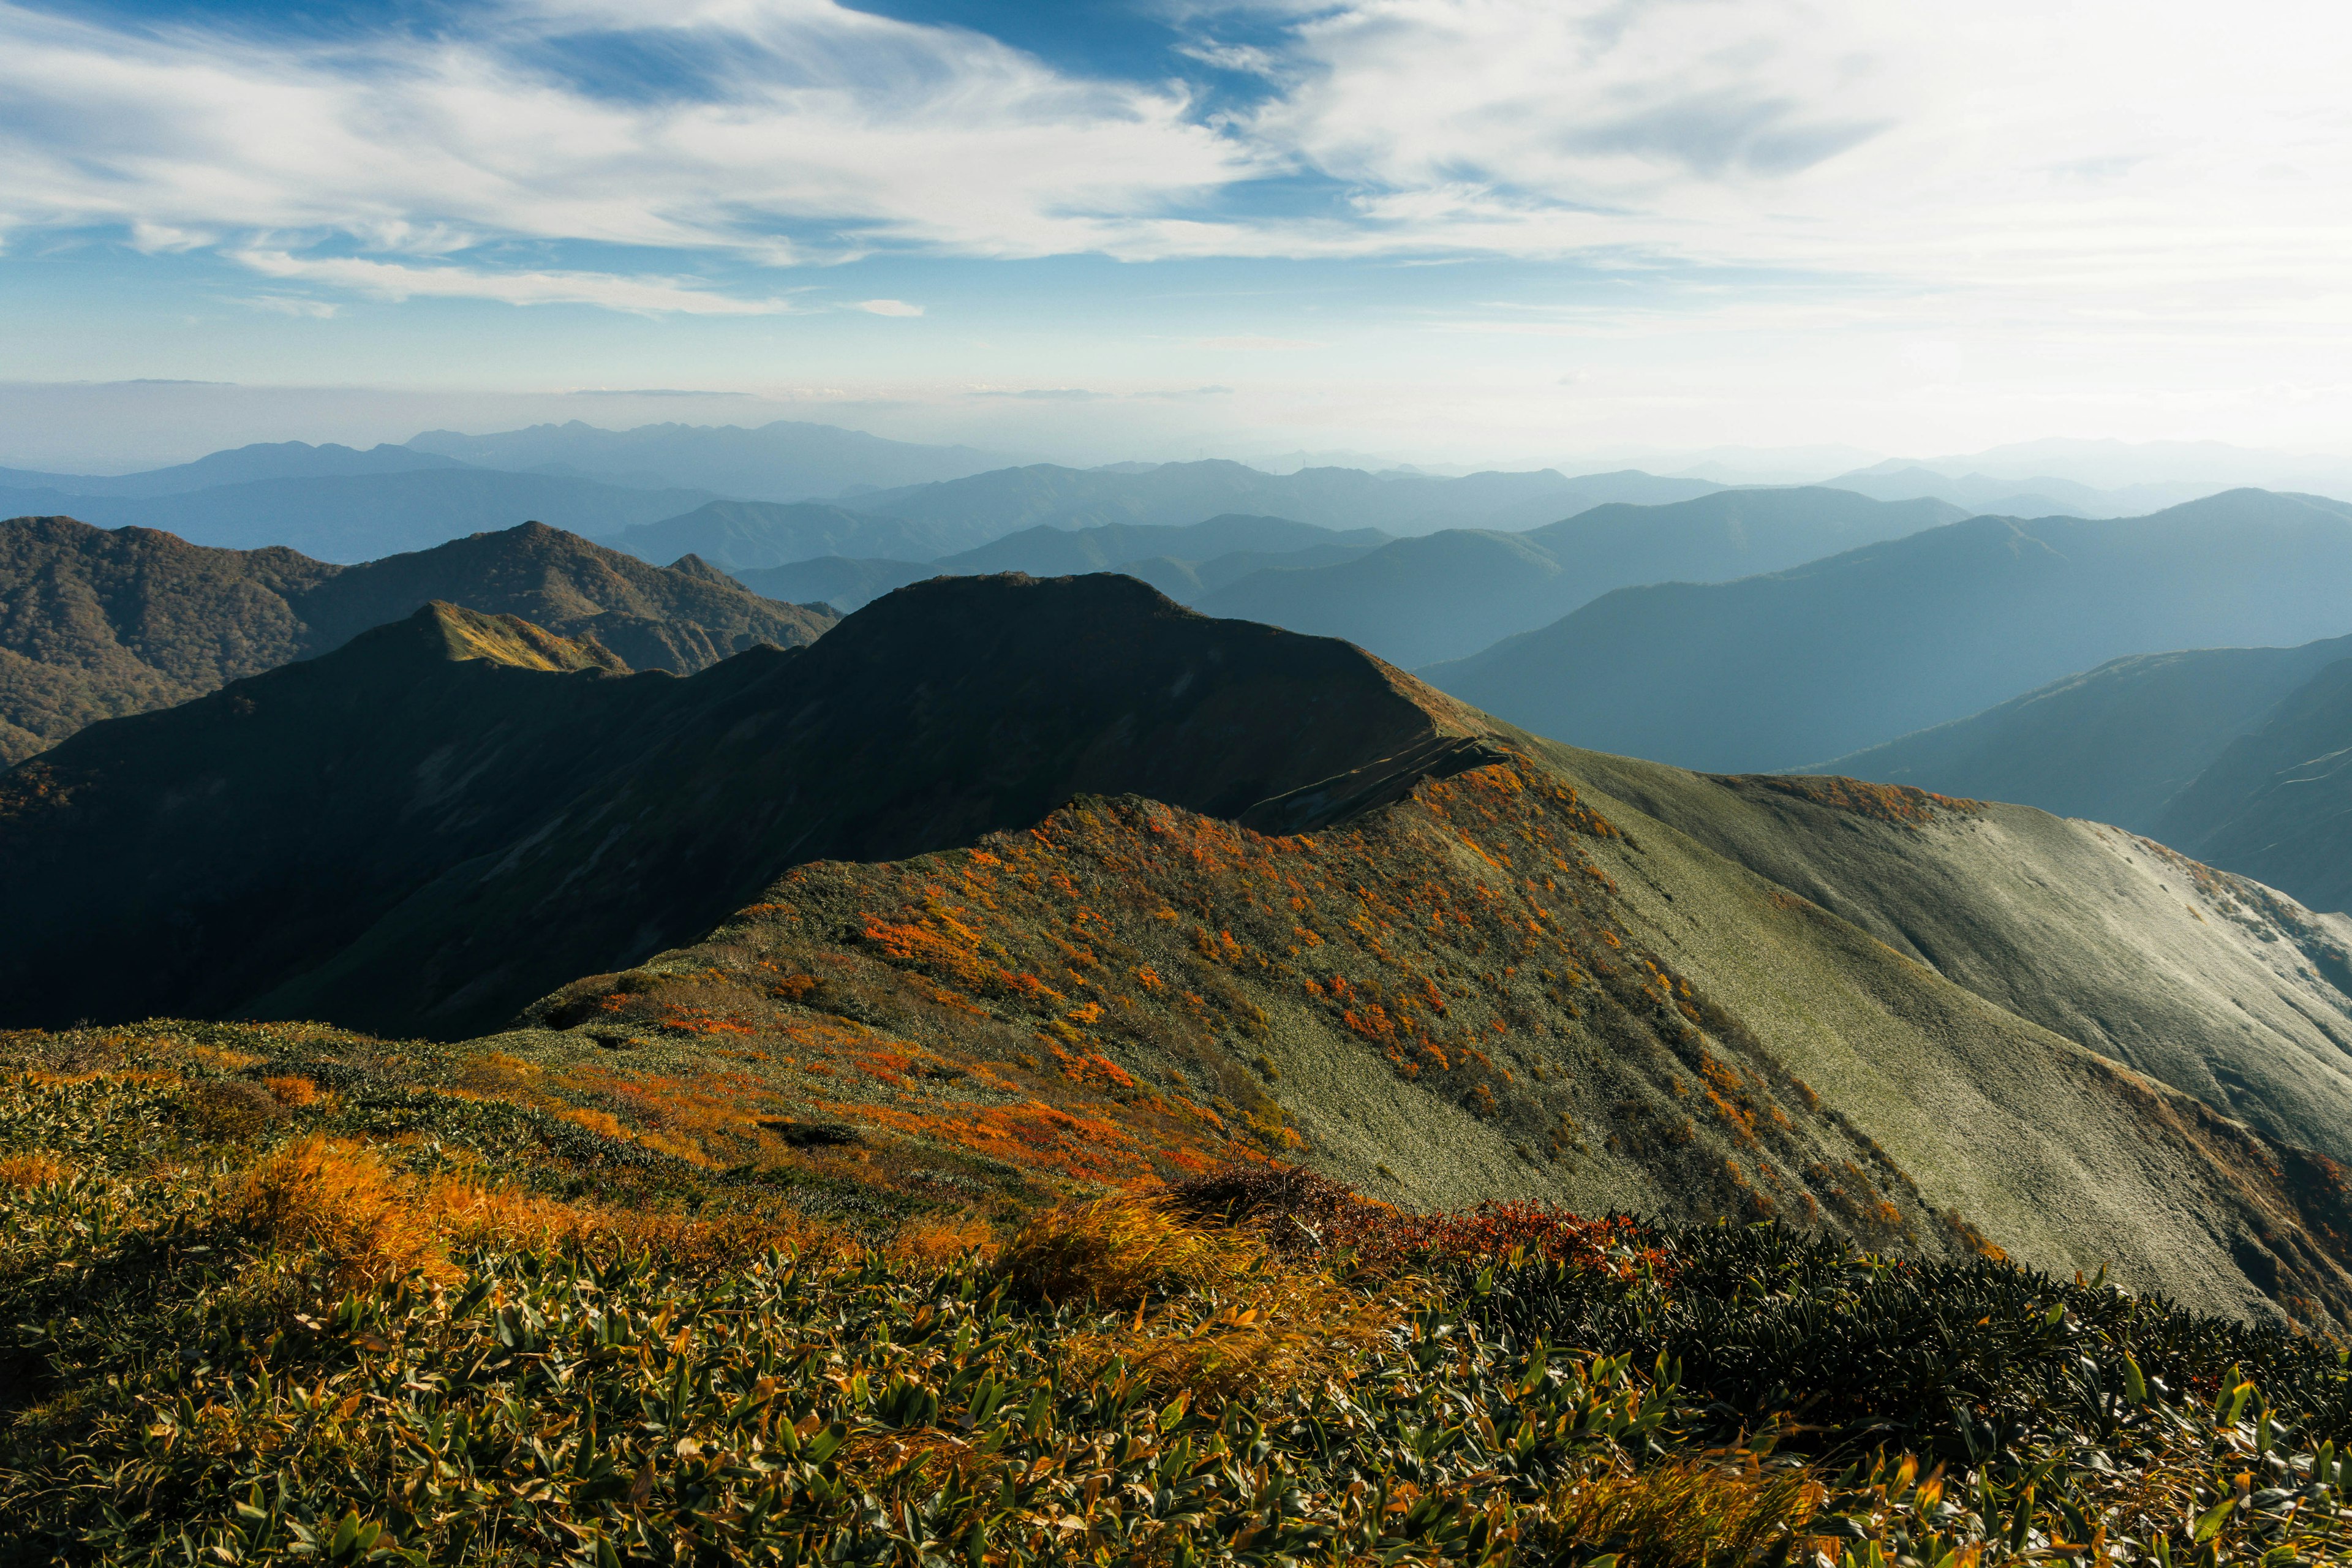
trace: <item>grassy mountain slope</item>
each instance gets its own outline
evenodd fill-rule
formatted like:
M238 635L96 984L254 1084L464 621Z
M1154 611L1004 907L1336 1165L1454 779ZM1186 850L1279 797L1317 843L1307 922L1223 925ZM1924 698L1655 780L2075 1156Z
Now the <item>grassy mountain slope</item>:
M2352 655L2352 638L2334 638L2287 648L2209 648L2126 657L2056 681L1977 714L1898 738L1801 771L1847 775L1954 795L2032 805L2061 816L2087 817L2148 834L2171 799L2221 756L2232 740L2258 727L2278 701L2328 663Z
M2315 914L2264 887L2212 869L2116 828L2013 805L1958 801L1844 779L1718 777L1563 749L1570 767L1592 787L1641 810L1998 1006L2182 1090L2277 1138L2352 1161L2352 921Z
M1343 637L1402 666L1413 667L1472 654L1505 636L1546 625L1612 588L1664 581L1714 581L1790 566L1873 541L1895 538L1953 520L1959 513L1938 501L1885 502L1832 489L1728 490L1664 505L1607 504L1522 533L1455 529L1388 544L1362 558L1307 572L1279 572L1240 579L1202 599L1205 613L1260 620L1311 634Z
M95 721L182 702L236 679L333 649L368 627L404 617L436 598L497 614L519 614L567 637L593 637L631 666L690 672L758 641L794 646L818 637L832 622L824 613L761 599L719 575L665 571L534 523L353 567L337 567L281 548L246 552L209 549L148 529L100 530L68 518L26 518L0 523L0 761L19 761Z
M1278 477L1224 459L1160 465L1139 472L1035 466L995 471L956 481L860 496L853 502L861 511L982 527L989 539L1039 524L1069 530L1111 524L1184 526L1228 512L1269 515L1335 529L1376 528L1400 533L1419 533L1447 526L1532 527L1610 500L1677 500L1717 489L1706 481L1664 479L1634 472L1570 479L1550 469L1529 473L1482 473L1454 479L1339 468L1310 468Z
M2137 520L1975 519L1831 557L1799 569L1719 584L1666 584L1615 591L1546 627L1423 672L1449 691L1527 728L1595 748L1724 772L1801 766L1970 713L2102 660L2154 647L2293 643L2342 634L2352 582L2352 505L2238 489Z
M481 436L436 429L413 437L408 447L488 468L523 471L562 471L657 488L691 486L753 500L793 502L835 494L850 487L904 486L957 478L1000 467L1004 457L959 446L931 446L897 441L840 427L794 421L776 421L756 427L655 425L612 432L576 420Z
M520 1061L579 1059L588 1042L707 1030L749 1081L793 1086L801 1118L1100 1178L1183 1158L1151 1118L1212 1115L1220 1129L1423 1208L1505 1194L1730 1219L1770 1217L1935 1253L1970 1246L1970 1222L2016 1255L2244 1311L2291 1295L2306 1313L2343 1298L2336 1167L2273 1143L2174 1091L1995 1006L1661 824L1609 811L1525 757L1461 773L1364 821L1284 843L1135 800L1082 801L1037 829L893 867L817 865L791 873L704 942L562 991L530 1016L571 1039L525 1030L495 1042ZM1129 1095L1151 1114L1135 1123L1110 1108Z
M753 651L686 680L449 661L446 609L179 710L103 725L5 777L0 917L47 940L0 957L12 1019L232 1009L459 1034L529 1003L518 1027L456 1047L462 1085L699 1169L752 1167L798 1142L892 1185L925 1168L990 1185L1176 1173L1254 1152L1294 1156L1418 1208L1510 1194L1703 1218L1781 1217L1802 1228L1948 1258L1991 1241L2042 1267L2095 1269L2217 1310L2334 1321L2352 1310L2352 1206L2341 1168L2158 1080L2174 1075L2283 1129L2344 1125L2310 1059L2349 1003L2325 975L2262 965L2284 931L2315 952L2333 928L2176 863L2143 873L2129 845L2051 837L2035 813L1984 813L1908 792L1701 779L1535 742L1337 643L1188 615L1126 578L936 580L884 599L806 651ZM2161 956L2130 997L2116 953L2130 942ZM2226 1032L2249 996L2267 1033L2231 1052ZM2144 1064L2139 1071L2082 1044L2085 1019ZM2103 933L2073 931L2102 899L2116 903Z
M69 514L105 527L138 526L173 533L193 542L238 550L284 546L329 562L355 563L536 520L583 535L608 534L635 524L678 515L711 499L709 491L688 489L641 490L568 478L447 468L257 479L146 498L67 495L56 491L0 489L0 515Z

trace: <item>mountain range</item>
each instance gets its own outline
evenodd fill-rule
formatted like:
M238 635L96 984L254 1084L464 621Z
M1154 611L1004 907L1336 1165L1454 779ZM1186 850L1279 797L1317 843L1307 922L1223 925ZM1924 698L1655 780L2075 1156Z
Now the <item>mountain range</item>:
M745 584L772 596L795 595L850 611L892 589L934 575L1018 572L1045 575L1114 571L1147 581L1180 603L1191 604L1226 584L1262 570L1317 567L1355 558L1389 543L1391 536L1373 529L1335 530L1278 518L1232 514L1188 525L1100 524L1072 530L1042 523L963 552L924 561L826 557L735 574Z
M1448 530L1390 543L1349 561L1293 571L1279 562L1200 596L1203 613L1257 620L1311 634L1342 637L1409 668L1472 654L1507 636L1544 626L1613 588L1673 580L1711 582L1794 566L1857 545L1911 534L1962 515L1940 500L1884 502L1832 489L1720 490L1696 499L1656 505L1603 503L1556 522L1520 531Z
M1416 1208L1509 1194L1697 1218L1762 1219L1948 1258L1988 1247L2230 1312L2352 1321L2343 1158L2352 1158L2352 925L2107 827L1846 779L1711 777L1554 744L1466 707L1343 643L1193 615L1130 579L941 577L882 597L804 649L754 647L688 677L617 674L589 645L444 605L173 709L100 722L0 777L0 1025L173 1016L305 1018L452 1040L511 1077L624 1083L632 1052L656 1049L698 1119L645 1132L673 1150L761 1114L873 1147L1129 1176L1213 1142L1300 1159Z
M2352 583L2352 505L2318 498L2237 489L2134 520L1974 518L1828 557L1798 568L1715 584L1669 584L1617 589L1549 626L1422 671L1433 683L1511 721L1595 747L1724 773L1801 767L1971 713L2107 659L2157 648L2299 642L2344 633Z
M1008 457L960 446L927 446L814 423L779 420L751 428L662 424L611 432L575 420L483 436L434 429L412 437L408 449L482 468L557 475L646 489L702 489L740 500L790 502L863 490L949 480L1007 466Z
M294 548L320 560L352 563L534 520L591 537L677 515L716 499L708 490L629 489L584 479L454 467L420 467L398 470L268 478L153 495L78 494L54 489L0 489L0 516L69 515L106 527L131 526L171 532L194 543L236 549Z
M1421 533L1449 526L1480 526L1507 530L1528 529L1609 501L1664 502L1707 493L1720 487L1700 480L1664 479L1633 470L1569 478L1550 469L1517 473L1480 473L1454 479L1341 468L1312 468L1274 476L1233 461L1211 460L1088 469L1037 465L976 475L964 479L859 495L852 505L868 514L969 525L991 539L1040 524L1071 530L1113 523L1181 526L1227 513L1270 515L1335 529L1374 528L1395 533Z
M68 517L0 521L0 760L15 763L95 721L176 703L274 667L331 651L373 626L408 616L431 600L446 600L488 613L520 615L564 637L592 639L618 667L691 672L756 643L794 647L814 639L837 618L829 611L765 600L695 561L665 570L535 522L351 567L318 561L282 547L243 552L206 548L145 528L100 530Z

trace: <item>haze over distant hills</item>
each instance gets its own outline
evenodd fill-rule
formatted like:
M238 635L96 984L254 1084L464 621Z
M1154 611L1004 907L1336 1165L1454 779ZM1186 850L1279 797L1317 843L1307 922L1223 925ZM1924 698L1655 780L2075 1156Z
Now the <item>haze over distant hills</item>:
M1391 536L1377 530L1333 530L1278 518L1228 514L1187 526L1103 524L1071 531L1043 523L970 550L926 562L831 557L736 574L746 585L771 596L799 595L798 603L822 601L847 611L899 586L940 574L967 575L1015 571L1041 576L1116 571L1147 581L1180 604L1191 604L1224 584L1271 566L1313 567L1355 558L1389 542Z
M789 502L835 496L845 489L900 487L955 479L1008 466L1013 458L965 447L928 446L888 439L836 426L782 420L751 428L662 424L611 432L575 421L475 437L444 429L424 432L407 443L411 449L486 468L554 474L641 489L698 489L741 500Z
M2352 598L2352 504L2240 489L2130 521L1971 519L1778 573L1714 585L1664 584L1617 590L1549 626L1423 672L1444 689L1524 726L1601 749L1727 773L1802 766L1968 714L2106 658L2168 647L2294 643L2344 633Z
M455 467L426 467L396 471L263 479L151 496L86 495L50 490L0 490L0 516L70 515L104 527L134 526L167 531L195 543L235 549L293 548L321 560L351 563L537 520L583 535L601 535L680 514L714 499L708 490L640 490L576 479Z
M773 567L824 557L846 555L924 560L966 546L983 530L949 521L934 521L880 517L825 502L779 503L763 501L715 500L680 515L626 528L603 537L600 542L655 563L666 563L690 552L728 572Z
M2185 481L2143 483L2105 489L2048 475L2016 479L1997 478L1974 471L1953 477L1916 464L1891 461L1823 480L1825 486L1886 500L1929 498L1948 501L1972 515L2000 515L2032 518L2052 515L2098 517L2141 515L2213 493L2221 487Z
M2063 678L1992 708L1800 770L1808 773L1838 773L1948 794L2032 805L2057 814L2112 823L2141 834L2153 833L2168 805L2221 756L2232 741L2261 727L2279 702L2326 666L2352 656L2352 636L2285 647L2220 647L2133 655Z
M1 1024L158 1013L322 1018L446 1037L514 1020L502 1060L632 1048L634 1031L725 1041L734 1083L791 1042L795 1062L841 1056L815 1083L828 1121L942 1139L1000 1101L1033 1117L1085 1103L1097 1145L1127 1147L1174 1096L1386 1195L1428 1206L1507 1194L1692 1216L1786 1215L1805 1227L1957 1258L1987 1235L2021 1258L2242 1313L2352 1300L2323 1164L2298 1144L2352 1153L2343 926L2089 825L1829 781L1716 780L1535 741L1335 642L1189 615L1132 581L941 579L886 597L806 650L753 649L685 679L608 674L586 648L446 605L179 708L102 723L0 778L0 921L26 939L0 950ZM972 1100L961 1121L925 1110L934 1078Z
M1334 528L1376 528L1396 533L1421 533L1453 525L1524 530L1610 501L1662 502L1686 499L1720 488L1701 480L1664 479L1634 471L1569 478L1553 470L1475 474L1454 479L1339 468L1312 468L1275 476L1223 459L1156 465L1133 472L1038 465L977 475L967 479L859 496L853 503L858 510L900 518L960 521L986 531L989 538L1043 524L1067 530L1112 523L1182 526L1229 512L1273 516Z
M1881 502L1832 489L1731 490L1664 505L1604 504L1546 526L1519 532L1454 529L1389 543L1357 559L1308 570L1286 570L1280 563L1201 596L1204 613L1263 621L1303 632L1344 637L1408 668L1469 655L1506 636L1543 626L1613 588L1667 580L1707 582L1789 567L1866 542L1899 537L1955 519L1958 510L1938 501Z
M257 480L397 473L465 466L453 459L407 447L382 444L364 451L330 443L314 447L299 441L257 444L214 453L190 463L118 476L91 476L39 472L0 468L0 489L19 490L45 489L71 495L148 498Z
M691 672L756 643L798 646L817 637L835 618L828 612L762 599L709 569L663 570L542 525L529 524L346 568L279 548L240 552L198 547L169 534L138 529L106 531L68 518L26 518L0 523L0 761L18 762L98 720L182 702L232 680L330 651L367 629L442 599L490 614L519 614L567 637L593 639L620 667Z

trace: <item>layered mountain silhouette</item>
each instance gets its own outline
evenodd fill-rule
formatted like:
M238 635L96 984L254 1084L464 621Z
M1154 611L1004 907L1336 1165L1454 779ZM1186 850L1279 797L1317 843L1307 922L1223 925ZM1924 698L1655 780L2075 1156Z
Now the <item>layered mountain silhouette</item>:
M1669 584L1616 590L1549 626L1423 672L1446 690L1528 728L1601 749L1725 772L1804 766L1955 719L2111 658L2159 647L2298 643L2345 632L2352 587L2352 504L2242 489L2133 520L1976 518L1777 573L1717 584Z
M1268 568L1309 568L1353 559L1388 543L1391 536L1373 529L1334 530L1280 518L1226 515L1187 526L1104 524L1072 530L1040 524L970 550L923 561L828 557L736 574L748 586L765 595L825 602L848 611L896 587L935 575L1019 572L1043 576L1117 570L1147 582L1180 603L1190 604L1224 584Z
M961 549L985 535L985 530L965 524L877 517L828 503L718 500L681 515L618 531L600 542L652 562L666 563L689 552L729 573L773 568L819 558L869 557L918 562Z
M660 569L541 524L526 524L356 566L336 566L283 548L242 552L199 547L171 534L134 527L106 531L67 517L0 521L0 760L16 762L94 721L181 702L234 679L333 649L370 627L404 617L436 598L490 613L518 614L566 637L593 639L626 667L690 672L757 643L795 647L820 636L836 618L829 611L765 600L709 568Z
M1663 506L1609 503L1524 532L1454 529L1388 544L1354 560L1307 571L1270 570L1241 578L1201 597L1204 613L1259 620L1309 633L1346 637L1398 664L1414 667L1472 654L1506 636L1543 626L1613 588L1671 580L1710 582L1790 567L1860 544L1911 534L1962 515L1938 500L1879 501L1832 489L1727 490Z
M700 488L743 500L790 502L835 495L845 489L906 486L950 479L1003 467L1009 458L966 447L909 444L831 426L780 420L752 427L661 424L614 431L575 421L483 435L438 430L422 433L408 443L410 450L487 468L562 475L644 489Z
M2232 870L2288 891L2305 903L2326 910L2352 910L2352 658L2336 658L2273 705L2256 728L2232 740L2209 767L2164 805L2149 829L2153 835Z
M1849 775L1949 794L2030 804L2053 813L2115 824L2141 834L2155 832L2169 804L2221 757L2232 741L2261 727L2279 702L2328 665L2352 657L2352 636L2287 647L2207 648L2129 656L2063 679L1974 715L1920 731L1801 771Z
M0 468L0 489L51 490L79 496L147 498L184 493L211 487L269 479L370 475L464 467L456 459L387 443L362 450L331 443L316 446L290 441L257 444L215 452L192 462L117 476L93 476L42 472Z
M9 1025L153 1014L312 1018L444 1038L520 1021L494 1045L516 1062L629 1049L638 1035L709 1042L713 1091L745 1061L790 1064L814 1119L973 1147L998 1114L1048 1120L1083 1102L1094 1147L1115 1154L1180 1099L1228 1131L1422 1207L1507 1194L1705 1217L1773 1217L1938 1257L1983 1244L2230 1311L2352 1314L2339 1160L2352 1153L2345 923L2096 826L1839 779L1713 779L1536 741L1340 643L1191 614L1128 577L935 579L884 597L806 649L754 648L689 677L614 674L591 646L444 605L174 709L100 723L0 778L0 1001Z
M1703 480L1665 479L1634 471L1570 478L1552 470L1479 473L1457 479L1323 467L1275 476L1226 459L1082 470L1045 464L999 470L953 481L860 495L844 503L872 514L971 526L986 540L1040 524L1068 530L1111 524L1184 526L1223 514L1267 515L1338 529L1375 528L1396 533L1419 533L1454 525L1523 530L1611 501L1650 503L1685 500L1720 488Z
M171 532L195 543L238 549L289 547L323 561L352 563L432 546L469 533L503 529L531 518L584 535L602 535L685 513L715 498L707 489L633 489L576 478L501 472L431 463L389 471L355 471L257 479L151 495L0 488L0 515L70 515L104 527L139 527Z

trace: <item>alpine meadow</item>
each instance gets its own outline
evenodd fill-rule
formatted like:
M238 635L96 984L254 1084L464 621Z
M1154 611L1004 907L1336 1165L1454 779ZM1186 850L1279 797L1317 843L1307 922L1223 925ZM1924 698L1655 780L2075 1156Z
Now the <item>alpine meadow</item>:
M2259 1568L2352 1563L2352 416L2342 258L2352 252L2351 15L2297 0L2239 15L2087 0L1944 12L1808 0L768 1L288 7L248 0L0 5L0 1568Z

